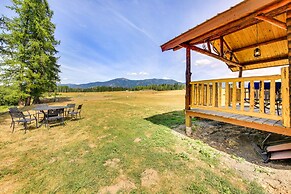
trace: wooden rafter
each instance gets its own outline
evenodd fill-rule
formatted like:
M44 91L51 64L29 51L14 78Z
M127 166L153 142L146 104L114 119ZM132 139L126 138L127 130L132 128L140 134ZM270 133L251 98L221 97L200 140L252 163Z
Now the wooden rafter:
M211 52L211 44L209 40L207 42L208 51Z
M241 64L242 66L251 65L257 64L264 63L272 62L280 60L288 59L288 55L282 55L284 56L279 56L268 58L262 59L260 60L250 61L242 63Z
M206 38L210 40L210 41L218 39L221 36L225 36L229 34L233 33L251 26L257 23L259 21L255 18L258 14L257 12L245 17L244 17L237 21L232 22L226 25L219 28L213 30L200 36L193 38L195 39L190 40L190 44L198 44L202 43L202 41L206 39ZM269 17L273 17L282 14L286 9L283 7L281 7L269 13L264 14Z
M281 37L274 39L269 40L262 42L249 45L239 48L235 48L231 50L234 52L240 52L240 51L248 49L253 48L260 46L261 46L273 43L285 40L288 38L286 36L282 36L284 37Z
M287 28L286 23L283 22L278 20L271 17L268 17L263 15L260 15L256 16L257 19L262 20L269 23L282 29L287 30Z
M210 37L217 35L222 36L228 33L234 32L236 30L242 29L249 25L252 21L256 20L255 16L262 13L269 16L269 12L275 11L281 7L287 5L291 0L281 0L280 2L275 0L266 0L262 1L254 0L247 0L249 1L244 1L231 9L219 14L215 17L196 27L191 29L190 30L171 40L161 46L162 50L163 51L171 49L183 43L188 42L193 40L194 41L189 43L192 44L202 43L208 39L211 41Z
M224 43L229 51L230 51L236 62L239 63L239 61L236 56L235 54L225 40L224 39Z
M189 48L194 51L198 52L202 54L204 54L211 57L215 58L224 62L228 64L234 66L241 67L243 66L237 63L224 58L220 56L215 54L203 49L199 48L200 47L189 45L184 43L179 46L181 46L187 48Z

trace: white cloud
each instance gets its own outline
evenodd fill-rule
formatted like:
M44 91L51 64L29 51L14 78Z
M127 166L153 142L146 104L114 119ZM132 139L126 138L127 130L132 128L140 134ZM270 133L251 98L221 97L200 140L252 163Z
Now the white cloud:
M212 63L212 61L208 59L199 59L197 60L196 60L194 64L197 66L203 66L208 65Z
M127 73L127 75L132 76L146 76L150 74L146 72L130 72L132 73Z

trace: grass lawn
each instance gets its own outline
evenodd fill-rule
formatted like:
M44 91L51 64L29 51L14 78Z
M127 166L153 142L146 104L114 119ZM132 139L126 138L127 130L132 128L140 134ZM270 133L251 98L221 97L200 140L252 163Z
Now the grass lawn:
M9 127L10 119L8 114L0 115L0 192L9 193L15 192L20 193L30 192L37 193L71 193L75 192L86 193L115 193L119 192L132 193L263 193L263 189L255 183L245 180L233 170L220 165L220 157L219 152L197 140L190 139L176 132L172 129L184 123L183 107L184 103L184 91L176 91L156 92L150 91L134 92L82 93L76 93L62 94L72 98L65 98L71 101L52 103L58 105L69 103L83 104L82 119L73 121L67 120L65 126L56 126L48 129L43 126L37 129L33 129L24 134L21 124L16 128L16 132L12 134Z

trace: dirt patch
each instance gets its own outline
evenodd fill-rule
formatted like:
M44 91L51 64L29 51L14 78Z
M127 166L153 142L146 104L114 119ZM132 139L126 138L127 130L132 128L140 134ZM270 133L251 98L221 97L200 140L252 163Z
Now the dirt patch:
M134 141L134 143L138 143L143 139L140 138L136 138Z
M117 168L120 161L120 159L116 158L112 158L114 159L110 159L106 161L103 165L106 166L113 168Z
M141 184L143 187L147 187L149 188L155 185L157 185L160 179L157 171L153 169L146 169L141 175Z
M128 193L132 190L137 188L136 187L134 183L129 180L123 175L122 175L115 180L116 184L102 188L98 191L98 193L103 194L108 193L112 194L119 193L121 191L127 193Z
M291 160L272 161L267 163L264 163L263 159L258 152L258 145L261 146L263 141L269 134L269 133L257 130L233 125L215 121L203 119L199 119L195 121L195 130L192 135L191 138L200 140L219 151L221 154L221 164L227 168L233 169L244 178L251 181L255 180L265 188L268 193L291 193L291 185L289 184L291 181ZM289 141L290 137L280 135L272 134L264 144L280 140ZM174 129L176 131L185 135L185 125L181 125Z

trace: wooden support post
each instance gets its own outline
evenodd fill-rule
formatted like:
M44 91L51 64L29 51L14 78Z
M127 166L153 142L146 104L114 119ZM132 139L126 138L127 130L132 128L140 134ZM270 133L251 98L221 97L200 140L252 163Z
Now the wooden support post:
M281 80L282 86L281 84L282 102L282 120L283 126L288 127L290 127L291 126L290 115L290 78L289 72L290 68L288 67L283 67L285 68L281 68Z
M185 103L185 111L190 110L191 88L190 84L191 80L191 52L190 48L186 48L186 74L185 72L186 80L186 86ZM188 135L190 136L192 132L192 121L191 116L190 116L186 113L185 123L186 125L186 135ZM198 89L199 91L199 87L198 85Z
M241 78L242 77L242 73L243 71L242 67L239 67L239 73L238 77Z
M282 101L283 99L282 106L282 112L283 122L284 126L289 127L291 127L291 104L291 81L291 10L290 6L291 4L289 3L286 15L287 36L288 52L289 65L288 68L288 73L285 71L287 73L285 83L287 88L283 88L281 89L285 90L285 95L288 100L286 99L284 101L284 96L282 96Z
M220 37L220 56L224 58L224 51L223 44L224 42L223 37Z
M190 108L190 102L191 88L190 84L191 80L191 57L190 52L191 52L190 48L186 48L186 87L185 104L185 110L189 110Z

